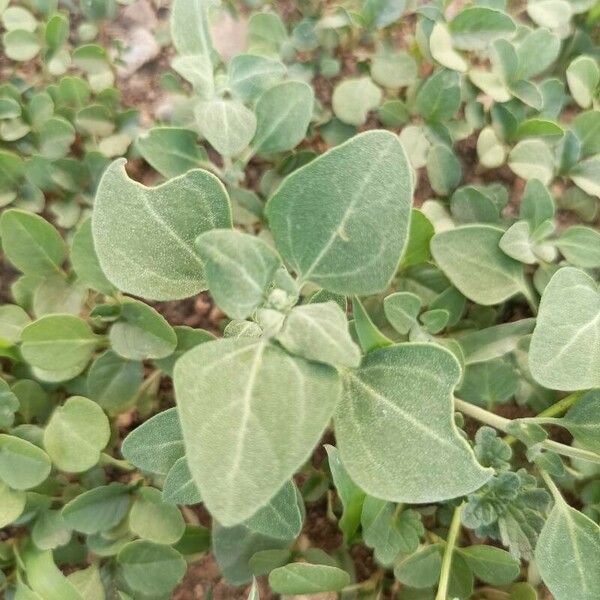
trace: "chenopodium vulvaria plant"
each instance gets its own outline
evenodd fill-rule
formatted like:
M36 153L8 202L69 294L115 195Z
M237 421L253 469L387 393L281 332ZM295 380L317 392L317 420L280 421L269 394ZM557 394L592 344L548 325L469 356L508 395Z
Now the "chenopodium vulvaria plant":
M454 14L437 3L418 7L413 48L393 51L385 32L406 12L403 2L366 2L301 20L291 33L273 12L258 12L249 21L249 51L226 61L215 55L204 2L174 1L171 36L178 51L173 67L194 89L180 101L172 126L153 128L136 142L142 156L169 180L150 189L128 178L122 159L109 165L98 188L93 217L77 230L70 252L71 269L63 269L67 251L55 230L41 219L18 210L5 211L0 224L4 253L23 275L12 288L18 306L3 307L3 354L13 367L2 395L2 525L31 525L31 543L0 548L2 564L11 564L9 588L55 600L84 597L89 585L136 598L168 597L185 570L184 560L210 547L226 579L236 585L268 573L271 589L280 594L397 592L399 598L535 598L540 577L557 600L595 600L600 584L599 465L600 309L598 282L600 236L594 227L575 225L556 233L556 202L592 223L597 214L597 52L581 21L594 18L589 3L529 2L527 24L517 23L500 4L469 4ZM228 318L221 338L190 327L171 327L157 311L140 300L178 300L207 290ZM337 557L299 543L307 502L324 494L331 478L336 491L329 513L338 515L344 543ZM158 413L125 437L120 462L103 451L117 446L106 419L134 405L142 409L162 373L173 378L177 406ZM355 33L381 41L361 66L361 75L336 83L329 112L301 79L337 75L335 52ZM526 181L518 213L506 218L509 193L502 183L470 179L464 186L457 143L472 138L483 172L504 165ZM91 567L64 577L54 564L86 563L60 554L72 532L83 534L94 559ZM346 549L359 541L370 548L379 567L372 578L355 587ZM256 155L274 165L261 180L261 196L242 187L245 166ZM79 477L46 507L38 497L52 471ZM213 518L212 530L184 523L179 508L203 502ZM510 420L491 411L514 398L540 415ZM321 439L332 431L335 444L326 444L328 475L306 463ZM311 150L290 151L315 132L334 148L319 155ZM422 168L436 198L411 206ZM547 425L563 427L575 440L569 445L548 438ZM373 110L388 129L357 133ZM464 528L499 545L465 544ZM106 468L125 469L124 481L107 483ZM567 125L558 117L577 103L583 110ZM483 423L472 440L464 431L465 418ZM559 488L581 498L582 512L570 507ZM296 51L314 54L311 64L291 64ZM555 200L549 184L573 185ZM60 290L81 285L84 302ZM216 164L198 140L206 142L222 157ZM535 565L521 583L521 558ZM96 306L85 305L88 287L96 293ZM418 70L434 67L430 77L420 79ZM52 294L39 292L39 285L56 286ZM143 361L154 373L143 382Z

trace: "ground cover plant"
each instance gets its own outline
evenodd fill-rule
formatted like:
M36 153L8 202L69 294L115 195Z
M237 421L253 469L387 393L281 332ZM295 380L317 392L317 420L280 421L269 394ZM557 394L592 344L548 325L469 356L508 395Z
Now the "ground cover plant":
M264 598L310 594L406 600L597 600L600 583L600 51L600 6L593 0L533 0L513 6L499 0L458 3L393 1L289 2L175 0L155 7L169 12L169 35L157 31L169 62L155 74L168 106L141 130L136 107L123 104L115 70L128 48L109 39L105 28L129 2L5 2L0 3L5 80L0 87L0 236L4 261L0 331L0 591L8 600L152 599L214 597ZM239 49L222 46L222 20L246 24ZM211 561L218 564L218 577L193 576Z

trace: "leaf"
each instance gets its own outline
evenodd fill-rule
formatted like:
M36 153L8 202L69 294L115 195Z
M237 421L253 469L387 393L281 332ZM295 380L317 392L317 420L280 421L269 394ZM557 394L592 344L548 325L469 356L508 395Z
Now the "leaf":
M597 155L582 161L577 164L570 170L569 175L575 184L588 194L593 195L600 198L600 155Z
M302 529L304 518L304 507L301 495L292 481L288 481L283 486L269 502L243 523L249 529L272 538L291 541L299 535Z
M192 478L186 458L183 456L177 459L167 474L163 484L162 495L163 501L171 504L188 505L192 505L197 504L202 501L201 494Z
M502 302L515 295L526 291L522 265L502 252L498 245L504 233L502 229L488 225L467 225L439 233L434 236L431 243L432 254L441 269L450 280L466 297L479 304L492 305Z
M500 249L506 254L517 261L527 264L536 264L538 259L534 251L534 243L531 237L529 224L525 221L517 221L507 229L500 240L499 245Z
M567 413L557 424L568 429L579 444L592 451L600 454L600 422L598 418L600 403L600 390L590 390L579 399L575 405L571 407Z
M25 491L18 491L10 489L4 482L0 481L0 527L4 528L12 523L22 514L25 507L27 497Z
M182 538L185 528L185 523L182 515L178 508L163 501L159 490L151 487L143 487L138 491L137 496L132 505L129 515L129 527L133 533L143 539L159 544L172 545Z
M0 429L8 429L14 424L15 414L20 409L20 403L17 397L4 380L0 378Z
M405 269L411 266L427 262L431 256L430 249L430 241L435 232L433 225L421 210L413 208L411 214L407 246L403 254L401 261L401 268Z
M449 195L459 184L462 178L462 171L460 162L452 150L445 145L437 144L430 148L427 157L427 173L431 186L436 193L442 196Z
M339 394L339 379L333 369L290 356L265 340L227 338L200 345L186 353L176 364L174 378L178 407L190 470L208 508L219 521L227 526L239 523L252 515L271 498L308 457L330 418ZM222 378L223 371L231 375L226 378Z
M32 321L24 310L19 306L11 304L5 304L0 307L0 344L12 345L20 341L23 329Z
M593 228L589 227L574 225L562 232L555 244L568 262L575 266L585 268L596 268L600 267L600 233Z
M571 600L574 594L582 600L594 600L600 585L600 528L592 520L566 504L563 500L558 500L555 504L543 528L537 543L535 554L536 562L543 580L556 600Z
M291 353L301 356L306 359L342 367L356 367L360 364L361 355L360 350L351 338L348 328L348 322L345 314L336 303L331 302L308 304L294 307L287 316L282 331L278 334L277 339L282 346Z
M137 140L137 146L143 158L157 171L168 178L180 176L192 169L199 167L202 161L207 160L207 156L197 144L197 132L188 129L173 127L153 127L153 128L139 136Z
M3 213L0 219L0 235L4 252L9 261L17 268L25 274L38 275L45 275L59 272L66 255L66 246L57 230L49 223L41 217L18 209L9 209Z
M282 262L274 249L261 239L235 230L213 230L200 235L196 241L197 252L205 264L205 277L209 288L216 303L230 317L236 319L245 319L261 304L265 301L268 287Z
M38 36L31 32L20 29L16 29L3 34L3 43L6 56L12 60L24 62L32 59L37 55L41 48Z
M87 390L89 398L95 401L109 414L115 414L120 412L125 408L135 399L135 395L142 383L143 375L143 366L140 362L124 359L111 350L107 350L95 359L90 368L87 381Z
M376 83L387 88L395 89L411 85L417 78L417 65L415 59L408 53L404 51L384 52L379 52L372 57L371 64L371 76ZM380 101L376 103L379 105Z
M545 185L540 181L536 179L529 179L526 184L521 202L520 210L519 214L520 218L527 220L533 232L546 221L554 218L555 208L553 199Z
M577 104L583 108L589 108L592 104L593 99L600 80L600 68L595 60L589 56L577 56L569 65L566 71L566 76L570 91Z
M520 563L506 551L496 547L479 544L458 550L477 578L486 583L493 585L505 585L512 582L519 576L520 570Z
M108 419L100 407L89 399L79 396L73 396L55 410L44 432L44 446L54 464L64 471L76 473L83 472L97 464L101 452L108 443L110 436L110 427Z
M343 122L352 125L358 126L362 125L366 122L369 112L377 108L381 102L382 98L382 90L368 77L362 77L360 78L352 78L346 79L339 83L334 90L332 98L332 107L335 115Z
M121 450L123 456L141 470L159 474L166 475L174 465L177 460L184 456L183 436L176 407L172 408L161 412L144 422L130 433L123 442Z
M204 266L194 247L194 241L199 234L213 228L231 226L230 208L226 191L218 179L206 171L194 170L154 188L148 188L128 178L124 168L124 158L112 163L105 172L98 187L92 221L95 248L102 268L108 279L122 291L157 300L178 299L193 295L205 289Z
M497 39L510 37L516 28L516 24L510 16L504 12L487 6L468 6L456 15L449 23L449 28L455 47L464 50L483 50Z
M389 132L371 131L356 136L326 153L288 176L267 204L267 214L278 250L304 281L311 281L330 291L348 295L374 293L385 289L395 272L406 241L410 211L412 189L408 162L398 138Z
M143 596L165 596L170 594L183 577L186 571L186 563L182 556L172 547L157 544L143 540L137 540L127 544L122 548L117 556L117 560L123 579L134 592Z
M257 128L257 121L254 113L237 100L221 99L201 102L196 106L195 115L200 132L217 151L224 157L230 157L240 154L248 145L254 136Z
M232 58L229 64L229 81L233 94L244 102L255 100L262 92L276 84L282 79L286 71L286 67L279 61L268 57L251 54L238 54Z
M526 139L517 143L510 153L508 161L509 166L515 174L527 180L534 178L539 179L543 184L548 185L552 179L554 174L554 160L551 152L546 143L540 140L534 139Z
M545 289L541 301L536 326L532 338L529 355L529 365L533 376L536 381L547 388L567 391L600 387L600 349L596 342L600 335L600 295L596 282L584 272L571 267L565 267L556 272ZM587 352L582 352L582 348L587 348Z
M26 326L22 332L22 342L21 351L25 359L32 365L44 371L62 373L70 372L72 378L83 371L90 359L98 343L98 338L93 333L88 324L78 317L67 315L47 315Z
M286 595L310 594L324 592L338 592L351 583L348 573L336 567L321 565L315 565L307 563L292 563L273 570L269 575L269 584L275 593Z
M430 35L429 42L430 51L433 58L443 66L461 72L466 72L468 68L468 64L460 54L454 50L453 45L452 37L446 25L439 22L434 25Z
M458 111L460 104L460 95L459 74L455 71L445 69L441 69L425 80L418 93L416 99L416 106L420 115L427 121L438 122L443 122L448 120Z
M66 524L60 510L44 510L37 518L31 532L31 538L36 547L42 550L51 550L64 545L68 544L72 537L72 533Z
M362 509L366 495L351 479L341 461L338 450L334 446L328 445L324 446L328 456L328 462L337 494L342 504L343 512L339 522L339 526L343 533L346 543L351 542L360 526Z
M400 334L404 335L408 334L410 330L417 322L417 318L421 308L421 299L416 295L409 292L397 292L384 298L384 310L386 318L390 323Z
M130 489L127 485L119 483L111 483L111 484L94 488L79 495L68 502L62 510L62 515L67 526L82 533L93 534L111 529L120 523L127 513L130 505Z
M345 390L335 416L336 437L342 461L354 481L370 495L392 501L415 503L429 503L456 497L477 489L489 479L491 473L478 465L467 443L459 434L453 421L452 392L460 377L460 365L451 353L435 345L411 343L392 346L371 352L364 359L360 368L345 374ZM432 453L443 453L445 459L442 463L431 460Z
M124 358L132 360L141 360L151 358L163 358L170 355L175 349L177 344L176 334L164 318L150 306L136 300L126 298L121 305L121 312L119 318L111 327L109 336L113 350Z
M303 82L295 81L288 81L276 85L265 91L259 98L256 104L255 111L257 121L256 134L252 142L252 147L255 152L262 154L271 154L291 150L304 139L312 116L314 99L314 94L312 88Z
M33 488L44 482L50 473L51 467L50 460L47 454L40 448L28 441L12 435L0 434L0 479L14 490L25 490Z
M92 223L90 217L80 224L74 236L71 249L70 258L73 268L77 275L78 279L87 286L106 295L111 295L115 293L115 288L108 280L101 269L94 246L92 231Z
M196 329L186 326L173 326L177 339L177 345L175 351L168 356L162 359L158 359L154 361L155 365L164 373L170 377L172 376L174 366L179 357L192 348L201 343L214 340L215 336L207 331L200 329ZM257 327L259 326L253 323Z
M209 26L208 12L209 2L205 0L174 0L171 10L170 24L173 43L179 54L186 55L198 55L210 58L213 49Z
M408 586L419 589L428 588L433 587L439 579L442 563L440 548L439 543L427 546L397 563L394 569L394 575L399 581Z

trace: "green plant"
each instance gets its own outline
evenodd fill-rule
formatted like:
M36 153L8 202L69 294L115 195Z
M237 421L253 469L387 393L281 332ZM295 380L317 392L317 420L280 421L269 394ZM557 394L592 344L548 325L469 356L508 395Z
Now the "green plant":
M168 598L195 557L210 550L226 580L259 595L255 577L267 576L272 591L280 595L341 592L346 597L389 595L400 599L534 600L544 585L556 600L595 600L600 584L599 472L600 334L598 199L598 83L597 14L591 2L529 2L524 13L515 16L499 1L454 8L435 3L414 7L393 1L346 2L329 9L316 2L296 2L300 19L285 21L271 10L258 10L249 18L248 51L228 59L219 56L211 38L208 4L174 0L171 20L175 74L166 77L173 95L172 121L140 134L135 148L167 180L149 188L128 177L123 158L108 164L98 184L92 217L81 223L67 246L54 226L38 216L12 207L0 216L0 236L5 257L21 274L11 286L15 303L0 306L0 523L8 532L0 547L5 587L10 598ZM170 325L157 302L180 301L207 290L224 317L210 330ZM316 504L342 533L336 551L327 553L302 532ZM351 552L363 544L375 561L370 576L361 579ZM210 528L201 525L195 507L202 502L212 517ZM359 61L350 76L341 67L349 56ZM564 225L562 211L571 211L575 224ZM332 100L313 91L328 84ZM326 457L312 454L324 442ZM393 42L403 30L402 48Z

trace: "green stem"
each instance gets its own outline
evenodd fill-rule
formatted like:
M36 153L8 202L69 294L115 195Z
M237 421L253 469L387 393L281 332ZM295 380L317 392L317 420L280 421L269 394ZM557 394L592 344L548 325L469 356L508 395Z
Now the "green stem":
M507 433L507 427L511 420L505 418L490 412L479 407L459 399L455 397L454 404L456 409L470 417L506 433ZM573 447L550 440L546 440L540 443L541 447L567 457L585 460L593 463L600 464L600 455L590 451Z
M454 511L447 539L442 563L440 576L437 594L435 600L447 600L453 552L455 547L460 529L463 504L460 504Z
M565 502L560 491L548 473L544 469L539 469L540 474L550 491L556 503Z
M100 457L100 464L104 466L109 466L117 468L123 471L129 472L135 470L135 467L125 460L120 460L113 457L106 453L102 453Z

